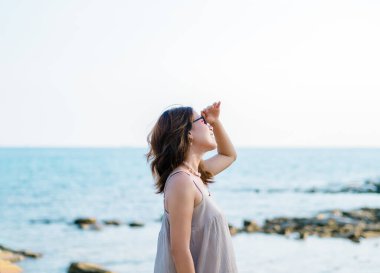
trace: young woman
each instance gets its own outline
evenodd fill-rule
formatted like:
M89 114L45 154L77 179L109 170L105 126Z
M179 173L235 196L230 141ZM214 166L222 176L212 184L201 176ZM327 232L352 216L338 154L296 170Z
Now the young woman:
M163 202L164 212L161 229L158 236L157 250L154 267L154 273L237 273L237 269L234 250L227 220L224 214L215 202L207 185L214 182L212 178L232 164L237 158L236 152L219 118L220 110L220 100L202 110L200 115L190 107L177 107L165 111L161 115L148 136L149 150L146 156L155 180L156 193L164 193L164 198ZM203 160L202 155L217 148L217 154L207 160Z

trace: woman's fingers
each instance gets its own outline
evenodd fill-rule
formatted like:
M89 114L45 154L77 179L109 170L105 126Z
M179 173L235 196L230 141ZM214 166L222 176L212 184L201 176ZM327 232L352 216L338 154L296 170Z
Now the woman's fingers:
M219 102L215 102L211 105L209 105L200 112L206 114L207 114L209 110L214 109L220 108L219 107L221 103L221 101L217 101Z

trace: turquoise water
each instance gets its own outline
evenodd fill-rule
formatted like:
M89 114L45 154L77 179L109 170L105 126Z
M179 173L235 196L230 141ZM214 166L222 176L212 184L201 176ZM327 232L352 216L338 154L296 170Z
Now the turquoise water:
M163 212L161 195L154 194L153 181L144 157L144 148L1 148L0 153L0 244L14 248L21 248L43 253L43 257L37 260L27 259L19 263L27 273L39 272L64 273L71 261L84 261L97 263L117 272L152 272L160 223L159 219ZM321 210L334 208L349 209L363 206L380 207L380 195L343 193L339 194L308 193L296 192L295 189L306 189L314 186L323 187L360 183L367 179L380 179L380 149L342 149L271 148L256 149L240 148L238 152L238 158L231 167L215 177L216 183L210 186L210 192L225 213L230 223L241 227L243 219L253 219L260 223L266 218L278 216L310 216ZM309 266L308 272L377 272L380 264L374 253L379 253L379 239L369 239L359 245L340 239L325 239L311 238L303 242L272 235L256 234L239 234L233 237L240 272L304 272L305 266ZM95 217L99 219L118 219L124 223L141 220L146 225L142 228L134 228L124 225L118 227L106 226L100 231L83 231L69 224L77 217ZM51 224L30 221L39 219L51 219ZM205 158L214 154L210 152Z

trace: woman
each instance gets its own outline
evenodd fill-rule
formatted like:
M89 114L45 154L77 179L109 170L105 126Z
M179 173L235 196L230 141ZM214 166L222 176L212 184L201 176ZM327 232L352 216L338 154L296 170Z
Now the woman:
M147 138L150 148L146 156L155 180L156 193L164 193L164 213L161 229L158 236L157 251L154 268L154 273L237 273L237 268L231 236L226 218L213 199L208 189L208 184L214 182L212 178L232 164L237 158L236 152L230 140L219 119L220 109L220 100L202 110L200 115L190 107L177 107L163 112ZM203 161L202 155L217 148L217 155Z

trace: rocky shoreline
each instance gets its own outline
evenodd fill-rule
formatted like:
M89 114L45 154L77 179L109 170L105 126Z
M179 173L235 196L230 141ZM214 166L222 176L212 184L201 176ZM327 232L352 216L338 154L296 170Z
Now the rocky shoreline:
M299 188L279 188L263 189L255 188L245 189L245 191L251 191L259 193L265 192L270 193L294 192L303 193L311 193L309 194L318 193L333 194L344 193L367 194L380 194L380 180L370 180L368 179L363 182L353 182L347 185L333 185L331 184L326 187L313 187L305 189Z
M63 223L74 226L76 227L83 230L101 230L106 226L118 226L127 225L130 227L143 227L144 223L137 221L123 222L119 220L115 219L107 219L99 220L94 217L81 217L68 222L63 219L32 219L28 222L35 224L42 224Z
M0 273L17 273L22 272L22 268L13 263L18 262L25 259L26 258L34 258L34 259L42 257L42 254L26 250L16 250L0 245Z
M24 270L19 266L14 264L27 258L34 258L34 259L42 257L41 253L34 252L26 250L17 250L7 247L0 245L0 273L20 273ZM113 273L113 272L100 266L96 264L90 263L74 262L69 265L68 269L68 273Z
M277 234L289 237L293 234L297 235L296 238L301 239L305 239L310 235L315 235L321 238L341 238L348 239L358 244L361 239L376 237L380 237L380 208L368 208L364 207L359 209L349 211L345 211L336 209L327 211L323 211L312 217L306 218L279 217L271 219L266 219L263 226L259 226L254 220L244 220L243 227L239 228L229 225L230 231L232 235L242 232L251 233L258 232L270 234Z
M310 236L314 235L323 238L343 238L359 244L361 239L380 237L380 208L372 208L364 207L362 208L346 211L337 209L322 211L311 217L278 217L265 220L262 226L258 225L253 219L244 219L242 227L236 227L229 224L230 235L235 235L239 233L257 233L276 234L303 240ZM0 245L0 263L1 273L17 273L22 272L22 268L14 264L26 258L40 258L43 254L24 250L16 250ZM77 218L67 224L73 225L82 230L101 230L103 226L119 226L126 224L131 227L135 227L140 228L146 226L142 222L132 222L124 223L116 219L98 220L92 216L85 218ZM72 262L68 268L68 273L112 273L112 271L106 269L96 264L80 262ZM57 220L49 219L30 220L34 223L38 223L49 224L59 222L66 222L61 219Z
M242 227L236 227L230 224L229 225L231 236L241 232L252 233L257 232L271 234L276 234L288 236L297 235L296 238L305 239L310 235L315 235L322 238L331 237L348 239L354 242L360 242L361 239L375 237L380 237L380 208L368 208L367 207L346 211L337 209L326 211L321 211L316 215L308 218L286 217L279 217L271 219L266 219L263 225L259 226L253 219L244 219ZM98 231L102 230L104 226L116 226L127 225L133 228L140 228L145 226L145 223L134 221L126 223L116 219L106 220L98 220L93 217L86 217L84 218L77 218L67 224L73 225L82 230L94 230ZM38 222L46 224L50 224L54 220L44 219L31 221ZM162 217L156 221L162 221Z
M306 190L303 192L310 193L354 193L358 194L365 193L371 193L380 194L380 181L365 180L363 183L352 183L349 185L337 187L330 186L327 188L320 188L314 187Z

